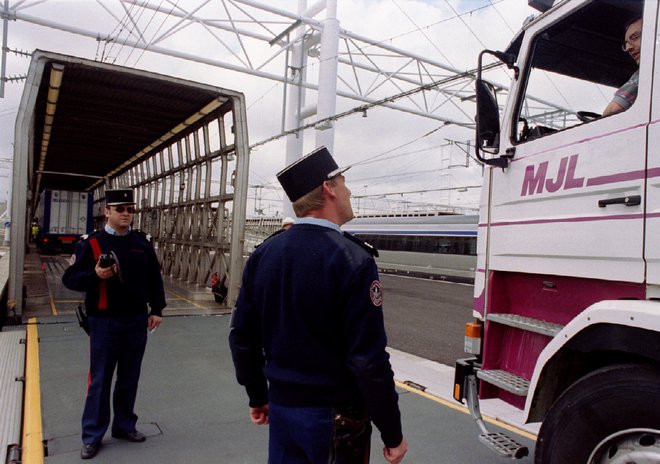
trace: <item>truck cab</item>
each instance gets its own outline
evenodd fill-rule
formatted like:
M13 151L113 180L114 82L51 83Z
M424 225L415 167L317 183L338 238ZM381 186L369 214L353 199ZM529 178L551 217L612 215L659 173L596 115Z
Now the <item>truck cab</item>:
M499 398L525 411L528 422L542 422L535 453L536 463L634 462L639 453L647 453L660 463L660 336L660 67L656 50L659 2L650 0L565 0L527 23L505 52L482 51L477 82L477 156L486 164L480 210L474 316L466 346L475 357L457 361L454 398L468 403L481 429L481 440L504 455L521 457L526 451L487 431L478 413L478 398ZM507 65L511 79L504 107L498 106L507 86L487 79L484 59L492 55ZM616 93L623 93L634 102L626 110L606 116L602 114ZM626 34L627 29L636 21L641 33Z

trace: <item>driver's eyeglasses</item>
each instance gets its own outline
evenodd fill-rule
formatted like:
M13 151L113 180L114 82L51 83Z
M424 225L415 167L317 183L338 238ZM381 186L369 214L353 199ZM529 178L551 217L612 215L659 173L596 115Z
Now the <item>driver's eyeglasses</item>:
M622 50L627 52L627 49L628 45L632 46L640 40L641 36L641 32L635 32L627 39L623 42L622 46Z
M126 211L130 214L134 214L136 210L135 211L135 207L131 206L125 206L119 205L121 206L113 206L118 213L124 213L124 211Z

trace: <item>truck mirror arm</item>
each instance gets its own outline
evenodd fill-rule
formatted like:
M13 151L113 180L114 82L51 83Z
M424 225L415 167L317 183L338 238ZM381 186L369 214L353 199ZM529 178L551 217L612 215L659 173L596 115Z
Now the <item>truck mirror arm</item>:
M477 106L476 125L476 135L475 154L477 159L483 164L502 168L507 168L511 153L497 158L485 158L481 153L482 150L488 152L483 146L484 138L488 144L495 148L491 153L496 155L497 151L496 143L499 137L499 113L496 96L496 89L489 83L482 79L483 62L483 55L488 54L493 55L510 69L513 69L516 80L519 74L519 68L514 64L516 57L512 54L498 51L484 50L479 54L478 61L476 87Z
M497 51L485 50L480 53L480 60L483 53L487 53L492 55L499 59L500 61L506 65L508 69L512 69L514 72L514 79L517 80L519 75L519 68L515 64L515 57L513 54ZM481 62L478 68L481 69Z

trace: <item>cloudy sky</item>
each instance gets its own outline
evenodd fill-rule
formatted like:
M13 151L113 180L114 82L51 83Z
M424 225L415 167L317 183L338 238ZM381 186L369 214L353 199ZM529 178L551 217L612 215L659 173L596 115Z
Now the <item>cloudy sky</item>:
M147 0L153 9L141 8L115 0L47 0L42 2L9 0L10 10L17 8L24 15L117 39L113 44L19 20L8 22L8 45L9 49L30 52L37 48L149 70L241 91L246 95L250 144L254 144L278 134L282 123L283 83L129 47L132 37L126 24L124 7L128 8L146 36L157 37L171 29L173 33L157 45L164 48L217 61L239 65L248 59L256 66L275 54L277 49L250 39L239 40L234 34L223 35L195 25L179 29L175 17L154 13L154 9L191 13L212 20L226 21L228 10L236 21L242 8L261 21L259 25L240 23L240 27L261 33L283 30L294 21L225 0ZM346 174L354 196L354 207L361 212L430 208L439 205L477 207L481 169L464 151L464 143L472 138L471 130L379 106L369 110L367 117L357 114L335 121L335 156L341 164L358 164ZM528 15L537 13L527 6L527 0L337 0L337 16L342 29L460 71L476 67L477 55L483 48L503 49ZM258 207L267 216L282 212L282 193L275 179L275 173L284 167L285 141L281 139L260 146L252 152L248 214L253 215ZM5 87L5 98L0 100L0 200L7 192L11 163L1 160L13 157L13 127L23 87L23 81L9 81ZM7 59L7 78L25 75L30 59L10 52ZM298 0L256 1L293 13L298 11ZM268 73L283 75L283 53L262 68ZM466 119L451 103L441 107L437 114L450 119ZM338 97L337 113L361 105L358 101ZM378 99L399 93L398 89L384 85L372 95ZM314 129L304 132L305 153L314 149ZM315 81L315 62L310 58L309 80ZM346 77L337 88L346 90L349 83ZM461 110L470 116L475 108L468 106ZM315 19L325 19L322 11Z

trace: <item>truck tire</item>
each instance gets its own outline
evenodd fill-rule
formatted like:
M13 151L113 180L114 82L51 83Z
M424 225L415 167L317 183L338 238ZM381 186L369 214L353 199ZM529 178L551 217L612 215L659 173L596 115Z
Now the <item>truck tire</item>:
M653 366L642 364L619 364L599 369L578 380L561 395L549 410L539 432L535 454L535 464L575 464L621 462L631 463L642 462L660 462L660 370ZM644 460L651 455L651 461Z

